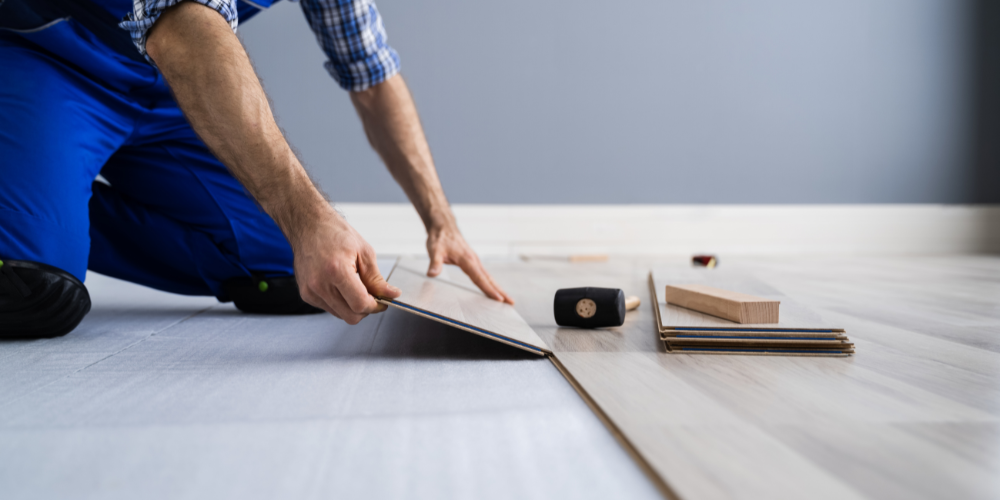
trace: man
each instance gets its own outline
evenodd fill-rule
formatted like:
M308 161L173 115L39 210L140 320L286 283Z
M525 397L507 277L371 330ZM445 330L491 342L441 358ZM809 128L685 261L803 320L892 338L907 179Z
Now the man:
M265 95L235 32L237 24L270 5L232 0L50 0L5 0L0 6L0 266L0 337L49 337L69 333L90 309L90 299L82 283L86 269L175 293L215 296L250 312L303 313L324 310L352 324L385 308L373 299L400 295L378 272L374 250L332 207L316 188L277 128ZM398 71L398 55L388 46L379 14L371 0L301 0L302 9L329 59L327 69L350 94L370 142L417 209L428 231L429 276L439 274L443 264L458 264L489 297L513 303L488 274L461 235L440 185L412 98Z

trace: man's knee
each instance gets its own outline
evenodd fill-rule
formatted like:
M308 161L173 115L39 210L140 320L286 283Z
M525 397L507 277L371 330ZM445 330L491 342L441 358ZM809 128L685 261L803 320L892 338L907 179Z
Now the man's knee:
M23 339L56 337L64 335L73 330L90 310L91 302L86 287L70 273L49 265L29 261L5 260L0 262L0 339Z

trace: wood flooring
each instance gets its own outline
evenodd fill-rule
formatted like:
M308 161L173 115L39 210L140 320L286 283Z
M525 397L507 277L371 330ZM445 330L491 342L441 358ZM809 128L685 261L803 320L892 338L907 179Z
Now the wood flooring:
M683 260L613 259L606 263L528 262L490 265L494 277L517 300L517 309L546 343L574 382L645 465L665 483L666 495L685 499L922 498L1000 499L1000 257L976 256L741 259L727 256L721 268L767 276L769 286L848 331L858 350L854 357L838 358L679 355L663 353L649 304L629 313L623 327L594 330L559 328L553 321L550 302L557 288L594 286L622 288L626 294L641 294L650 269L675 265L681 271L687 265Z
M129 285L102 289L101 280L90 281L96 306L77 332L59 339L0 344L0 497L7 498L649 498L655 495L681 499L930 498L997 499L1000 491L1000 256L919 257L741 258L723 255L721 269L766 276L768 286L849 332L858 352L847 359L666 354L648 300L627 315L622 327L591 330L557 327L551 312L556 289L586 286L621 288L628 295L646 296L648 270L689 266L687 259L612 258L607 262L494 262L486 265L501 286L517 300L516 310L554 355L554 362L393 309L350 327L322 314L298 318L245 315L212 300L171 296ZM563 370L582 402L555 369Z
M441 274L431 279L426 274L430 260L410 257L403 257L398 259L386 281L401 290L401 296L394 300L378 299L383 303L409 313L429 319L542 356L550 352L549 348L536 334L511 305L488 298L478 288L460 269L454 266L445 266Z

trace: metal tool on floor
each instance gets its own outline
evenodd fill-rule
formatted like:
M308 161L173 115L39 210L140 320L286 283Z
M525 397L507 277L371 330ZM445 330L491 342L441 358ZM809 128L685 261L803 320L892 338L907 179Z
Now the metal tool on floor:
M589 287L561 289L556 292L554 303L554 314L557 325L585 328L596 328L620 326L624 323L626 312L637 308L640 304L640 299L635 296L626 297L621 289Z

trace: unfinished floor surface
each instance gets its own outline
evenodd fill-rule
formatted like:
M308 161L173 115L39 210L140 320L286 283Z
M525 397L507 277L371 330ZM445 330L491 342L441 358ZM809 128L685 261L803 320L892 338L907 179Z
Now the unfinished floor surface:
M173 296L94 275L88 281L95 307L79 329L66 337L41 341L0 343L0 497L5 499L330 498L659 498L657 491L550 362L534 355L396 310L372 316L353 328L327 315L293 317L245 315L213 299Z

